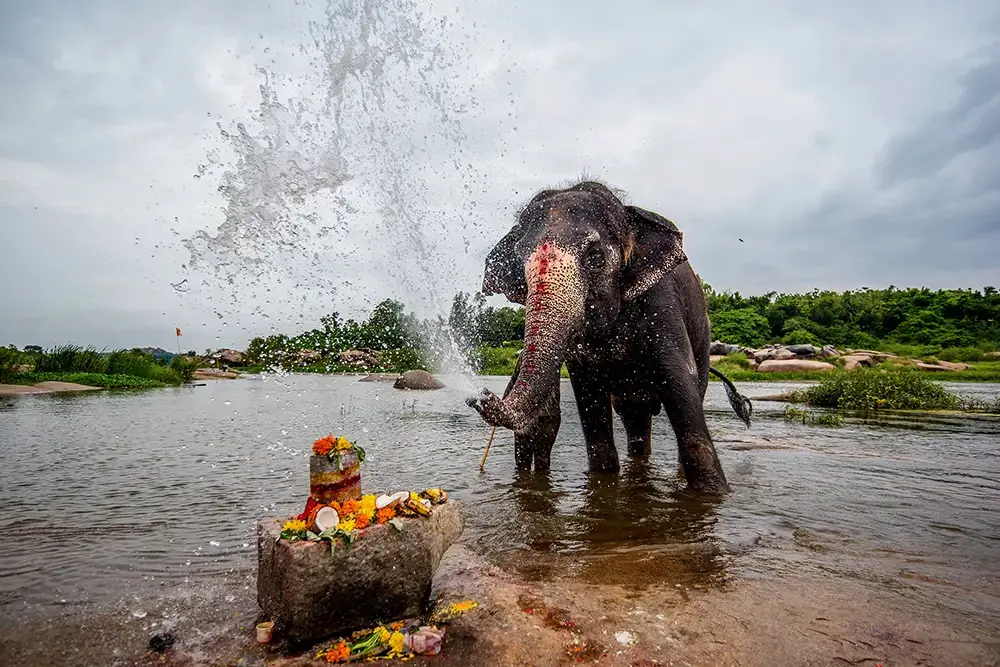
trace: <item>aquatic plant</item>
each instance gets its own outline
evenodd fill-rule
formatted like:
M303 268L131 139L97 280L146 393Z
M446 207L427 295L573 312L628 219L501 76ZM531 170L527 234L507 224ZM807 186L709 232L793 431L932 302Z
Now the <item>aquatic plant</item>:
M13 379L16 383L31 385L46 381L68 382L110 389L138 389L161 388L176 382L167 383L152 379L125 375L112 375L100 373L89 373L31 372L18 374Z
M786 406L782 414L785 421L801 421L802 424L809 424L828 427L839 427L843 421L837 413L824 413L818 414L791 406Z
M863 411L886 409L955 409L959 407L959 399L939 384L929 379L919 371L901 368L895 369L865 368L846 373L836 373L822 379L818 385L787 395L790 400L816 406Z

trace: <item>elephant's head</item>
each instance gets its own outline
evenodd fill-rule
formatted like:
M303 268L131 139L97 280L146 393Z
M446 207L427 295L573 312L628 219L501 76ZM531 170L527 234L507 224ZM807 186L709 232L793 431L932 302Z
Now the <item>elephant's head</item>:
M617 326L622 303L638 298L686 259L682 246L682 236L673 223L657 214L623 203L609 188L597 182L583 182L567 189L542 191L523 208L515 225L488 255L482 291L486 295L502 293L509 299L526 306L524 347L519 373L505 399L487 392L472 404L490 424L517 430L526 424L559 379L560 369L570 348L586 340L607 338L600 330Z

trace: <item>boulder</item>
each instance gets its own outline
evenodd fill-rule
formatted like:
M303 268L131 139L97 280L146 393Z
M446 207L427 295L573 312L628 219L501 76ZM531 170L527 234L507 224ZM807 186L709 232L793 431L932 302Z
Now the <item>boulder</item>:
M316 363L322 360L322 353L316 350L298 350L294 356L294 362L300 365L307 365Z
M720 341L713 341L710 345L710 355L719 355L724 356L738 352L740 349L739 345L731 344L727 344Z
M354 366L361 368L371 368L379 366L379 360L373 351L367 350L346 350L339 355L339 359L341 363Z
M833 357L837 357L842 355L842 353L834 347L829 345L827 345L822 348L818 354L822 357L827 358Z
M220 362L229 365L241 365L244 361L243 353L238 350L232 349L225 349L217 351L217 352L212 356Z
M725 358L726 357L722 355L718 355L712 354L714 355L710 355L710 359L709 360L711 365L713 365Z
M766 360L772 359L776 351L774 348L765 348L754 351L753 358L758 364Z
M919 362L914 365L919 369L923 370L936 372L949 371L950 369L944 366L938 364L934 364Z
M923 370L934 371L963 371L971 367L968 364L944 361L940 361L936 364L922 363L917 363L916 367Z
M993 358L1000 358L1000 351L993 351L985 353L985 356Z
M830 371L837 367L829 363L811 360L794 359L784 360L771 360L762 361L756 370L759 372L785 372L789 373L802 372Z
M875 360L871 355L862 353L856 353L844 357L844 370L849 371L854 370L860 366L874 366Z
M769 358L779 360L797 359L799 355L792 351L786 348L780 348L775 350L773 355Z
M820 351L820 349L810 344L796 344L787 346L784 348L799 357L812 357L817 355Z
M443 388L445 385L433 375L426 371L422 370L412 370L402 373L395 381L394 388L399 389L431 390Z
M332 550L329 542L287 541L279 539L283 519L270 517L258 522L258 602L266 617L275 622L275 635L294 645L310 643L391 620L420 615L428 603L433 575L445 551L460 535L465 524L461 506L453 500L433 508L428 518L402 519L402 531L388 524L368 527L348 549L339 541Z

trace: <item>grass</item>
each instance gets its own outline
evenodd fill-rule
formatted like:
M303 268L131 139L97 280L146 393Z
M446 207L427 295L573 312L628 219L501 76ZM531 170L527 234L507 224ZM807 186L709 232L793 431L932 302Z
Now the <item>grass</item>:
M0 354L0 381L24 384L31 384L44 381L63 381L112 388L143 388L176 385L189 381L198 363L176 356L169 366L156 362L152 356L136 350L117 350L109 352L91 347L82 347L74 345L62 345L40 353L16 353L17 367L7 369L9 359L16 357L12 350ZM33 368L32 372L24 372L24 367Z
M153 379L122 374L114 374L83 372L71 372L67 373L55 372L33 372L19 374L13 377L14 384L32 385L46 381L68 382L91 386L120 389L158 388L168 386L167 384Z

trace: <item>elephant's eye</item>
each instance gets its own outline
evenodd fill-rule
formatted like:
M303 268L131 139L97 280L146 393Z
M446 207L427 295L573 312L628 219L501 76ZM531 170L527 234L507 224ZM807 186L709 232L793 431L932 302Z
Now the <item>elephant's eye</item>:
M596 271L603 269L605 265L605 258L603 253L599 247L595 245L589 249L585 257L585 262L587 269Z

